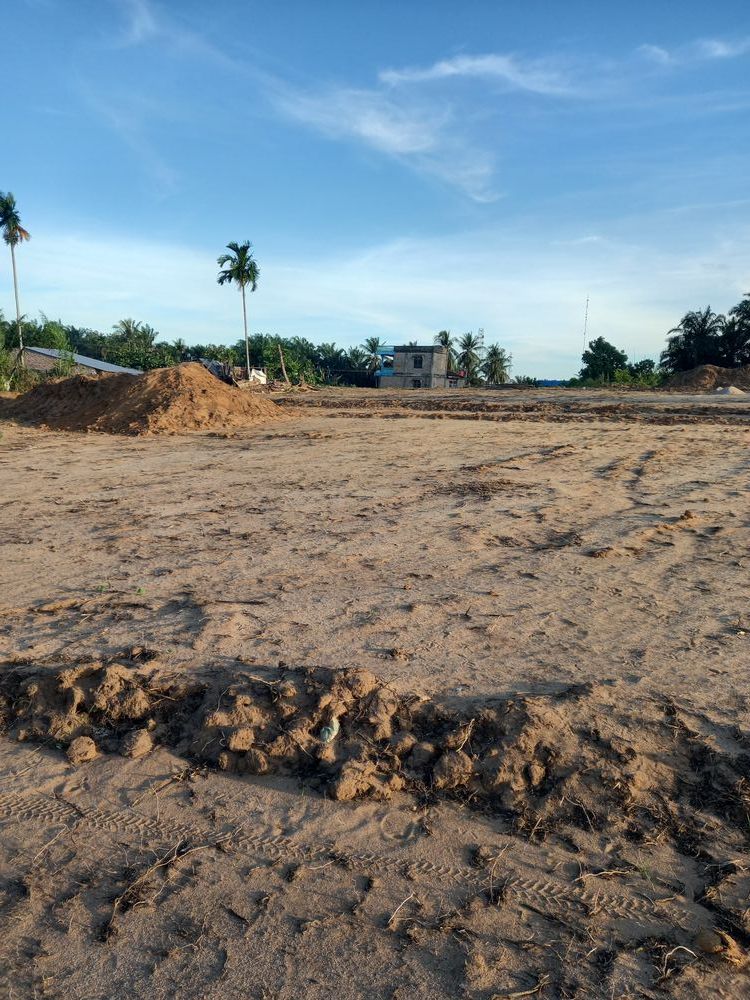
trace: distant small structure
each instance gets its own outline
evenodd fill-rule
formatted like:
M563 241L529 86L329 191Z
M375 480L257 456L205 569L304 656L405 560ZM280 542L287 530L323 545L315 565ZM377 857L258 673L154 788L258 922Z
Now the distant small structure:
M64 351L57 349L25 346L23 350L23 361L27 369L47 374L53 371L60 361L72 359L73 365L72 374L80 374L98 375L105 373L124 373L136 375L142 374L142 370L125 367L74 353ZM18 350L15 351L14 362L18 356Z
M242 366L233 366L228 362L205 358L200 358L200 363L209 371L219 379L227 384L248 383L267 385L267 375L265 369L251 367L248 378L246 375L246 368Z
M463 373L449 372L447 367L448 357L447 349L441 345L405 345L383 348L379 352L382 358L381 367L376 373L378 388L461 388L466 384Z

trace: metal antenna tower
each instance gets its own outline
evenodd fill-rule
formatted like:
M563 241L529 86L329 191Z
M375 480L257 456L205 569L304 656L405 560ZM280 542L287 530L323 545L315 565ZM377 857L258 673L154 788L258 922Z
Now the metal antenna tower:
M585 353L586 347L587 329L589 306L589 296L586 297L585 313L583 331L583 350Z

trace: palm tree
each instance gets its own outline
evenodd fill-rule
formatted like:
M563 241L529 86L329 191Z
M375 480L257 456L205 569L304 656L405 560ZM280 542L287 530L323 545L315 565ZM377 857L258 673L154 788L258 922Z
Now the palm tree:
M23 340L15 252L15 247L21 243L30 239L30 234L22 227L14 196L10 192L4 193L0 191L0 227L3 233L3 239L10 248L12 260L12 265L16 311L16 321L19 353L18 354L19 364L23 367Z
M512 355L502 348L497 345L493 344L487 350L485 358L481 368L487 382L493 384L500 384L508 381L510 371L512 364Z
M366 351L356 346L349 349L347 356L347 361L352 370L363 370L367 368L370 360Z
M188 357L188 346L182 338L177 338L172 343L172 349L180 363Z
M381 359L380 351L384 345L379 338L375 336L370 336L363 342L362 349L368 354L367 366L373 371L381 367Z
M690 369L705 364L721 364L720 337L726 317L712 311L709 305L705 309L688 312L676 327L669 331L667 338L668 346L661 354L661 364L664 369L675 372Z
M460 368L464 370L466 379L469 384L475 384L478 380L478 371L481 359L481 353L483 349L483 337L481 332L476 335L472 332L468 332L461 337L458 343L458 349L457 362Z
M242 294L243 316L246 358L247 378L250 374L250 356L247 324L246 301L246 287L249 286L252 293L256 290L259 273L259 268L251 251L251 243L247 241L241 244L230 242L226 248L231 252L220 255L217 262L221 269L217 278L219 285L235 283L240 289Z
M436 334L434 340L435 344L445 347L447 352L447 371L455 371L456 362L455 339L451 336L450 331L442 330Z
M131 340L139 336L141 332L142 325L141 321L136 321L131 318L127 318L117 322L112 328L115 335L119 338L125 340Z

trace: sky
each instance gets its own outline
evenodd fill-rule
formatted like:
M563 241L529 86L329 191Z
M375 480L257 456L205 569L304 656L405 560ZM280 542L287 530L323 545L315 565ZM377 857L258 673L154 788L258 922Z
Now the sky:
M514 354L513 374L565 378L579 369L588 296L588 337L605 336L635 359L658 356L668 332L690 308L726 310L750 290L750 10L747 0L604 3L599 0L315 0L6 0L3 13L3 143L0 152L0 190L12 190L32 240L17 253L23 311L105 331L125 316L149 322L169 341L232 343L243 334L239 294L216 283L216 259L228 241L251 240L260 269L259 286L248 302L251 330L352 346L375 334L386 342L431 342L437 330L478 331ZM9 254L0 253L0 310L14 313Z

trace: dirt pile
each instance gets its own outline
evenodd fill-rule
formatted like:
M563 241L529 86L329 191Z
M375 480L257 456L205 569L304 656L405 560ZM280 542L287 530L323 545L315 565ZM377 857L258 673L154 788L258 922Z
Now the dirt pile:
M691 370L678 373L671 377L667 383L667 388L680 389L684 391L706 392L723 387L734 387L744 390L750 390L750 366L734 368L724 368L712 365L702 365Z
M12 739L56 741L77 765L105 752L139 757L160 743L202 764L239 774L293 775L308 786L340 801L362 798L386 799L403 790L427 805L447 798L505 821L509 833L538 842L550 836L572 842L603 836L614 851L667 842L675 853L726 877L729 861L748 847L747 816L750 809L750 732L725 726L672 701L643 695L627 699L611 685L577 685L554 695L491 699L460 712L416 696L399 696L367 670L289 669L260 672L213 670L201 679L166 673L157 665L123 661L37 667L33 664L3 663L0 690L0 724ZM726 929L750 944L750 913L709 900Z
M223 384L198 363L187 363L174 367L154 370L141 375L111 374L96 377L80 375L61 380L43 382L4 407L4 417L57 430L88 431L133 435L154 433L174 434L197 430L218 430L235 428L280 418L283 412L270 399Z

